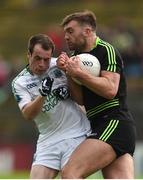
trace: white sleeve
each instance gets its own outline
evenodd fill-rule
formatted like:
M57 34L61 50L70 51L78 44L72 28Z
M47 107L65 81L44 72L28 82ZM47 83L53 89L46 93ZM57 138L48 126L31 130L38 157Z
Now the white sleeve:
M12 87L12 90L15 98L17 102L20 109L21 109L27 104L30 102L31 102L31 97L29 93L26 88L21 85L17 82L15 82Z

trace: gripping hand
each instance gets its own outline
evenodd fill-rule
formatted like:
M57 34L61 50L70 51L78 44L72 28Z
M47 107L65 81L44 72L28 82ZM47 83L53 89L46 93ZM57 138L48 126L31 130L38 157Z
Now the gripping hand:
M58 88L53 90L53 93L62 100L64 100L68 98L70 94L69 93L68 87L64 86L60 86L62 87L58 87Z
M54 79L53 79L48 76L49 77L44 78L42 81L42 85L40 89L39 90L39 91L42 96L48 96L46 95L50 94L52 86Z

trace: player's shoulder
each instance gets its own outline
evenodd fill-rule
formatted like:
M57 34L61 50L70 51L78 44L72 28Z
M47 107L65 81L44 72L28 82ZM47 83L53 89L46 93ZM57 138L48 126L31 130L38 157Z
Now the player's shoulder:
M108 49L111 50L109 49L114 49L113 45L109 42L105 40L99 38L98 43L97 45L99 45L97 46L102 48L102 49L107 51Z
M12 85L16 84L17 83L21 83L25 80L28 75L29 77L29 70L28 72L27 67L25 67L22 71L18 73L12 81Z
M57 64L57 58L56 57L52 57L50 63L50 67L56 66Z

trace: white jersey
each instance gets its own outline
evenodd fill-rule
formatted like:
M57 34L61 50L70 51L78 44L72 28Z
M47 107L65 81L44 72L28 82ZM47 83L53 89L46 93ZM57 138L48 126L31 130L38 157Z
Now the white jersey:
M26 68L13 80L12 85L12 89L15 97L18 103L20 109L21 109L28 103L35 99L36 97L40 95L39 90L40 85L41 87L41 83L42 79L48 75L54 79L54 80L51 93L48 95L44 102L42 110L37 116L34 120L38 128L39 132L38 144L49 144L49 145L60 141L64 139L74 138L75 137L79 137L89 133L90 129L90 124L83 112L82 112L77 104L69 98L65 100L61 100L52 93L53 90L60 86L65 85L67 86L67 79L64 73L64 72L57 68L56 63L56 58L52 58L51 61L50 66L46 73L44 75L40 76L36 75L32 75L28 69L29 68Z

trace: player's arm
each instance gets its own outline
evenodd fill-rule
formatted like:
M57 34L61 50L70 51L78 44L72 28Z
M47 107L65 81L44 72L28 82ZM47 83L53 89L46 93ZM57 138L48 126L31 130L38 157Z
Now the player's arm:
M120 74L107 71L101 71L101 73L100 77L95 77L86 72L82 71L78 73L76 77L83 84L91 90L97 94L105 98L110 99L114 98L116 95L118 90L120 78Z
M46 98L51 92L52 85L54 80L52 79L48 76L49 77L45 77L42 81L41 86L39 89L39 94L36 98L32 100L31 97L30 93L26 90L28 89L22 85L20 80L17 82L13 81L12 85L12 89L14 96L25 119L29 120L33 120L38 114L42 109L44 101Z
M38 96L32 101L27 104L23 107L22 112L25 118L29 120L33 120L38 114L42 109L43 104L46 97L46 96L50 94L51 92L52 85L54 80L52 79L48 76L46 77L42 80L41 88L39 88L40 96Z
M116 96L118 89L120 78L120 74L108 71L101 71L100 77L96 77L88 73L87 71L83 71L80 67L79 62L77 57L74 61L70 59L67 64L66 69L66 70L70 76L75 78L81 82L81 83L94 92L99 95L105 98L110 99L114 98L114 96Z
M68 81L70 90L70 92L72 99L78 103L79 105L83 105L83 100L82 91L82 87L73 81L71 77L70 76L66 76L68 77Z
M22 111L22 113L25 119L29 120L33 120L38 114L42 109L42 108L45 98L44 96L39 96L35 98L35 99L24 106L21 111Z

